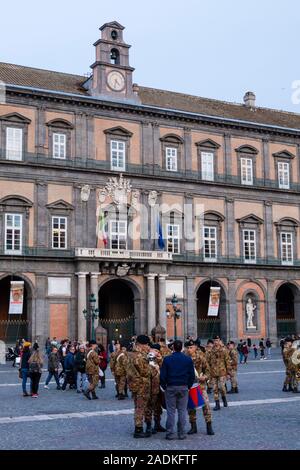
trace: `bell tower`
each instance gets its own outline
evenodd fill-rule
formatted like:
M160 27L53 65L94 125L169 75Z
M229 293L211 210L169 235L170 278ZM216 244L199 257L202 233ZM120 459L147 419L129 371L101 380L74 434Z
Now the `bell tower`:
M123 39L123 33L124 27L114 20L113 22L107 23L100 27L101 34L101 38L94 43L96 50L96 61L91 65L92 71L92 77L87 81L85 85L89 90L91 95L99 98L134 102L139 103L140 101L132 83L132 76L134 69L129 64L129 50L131 46L125 43Z

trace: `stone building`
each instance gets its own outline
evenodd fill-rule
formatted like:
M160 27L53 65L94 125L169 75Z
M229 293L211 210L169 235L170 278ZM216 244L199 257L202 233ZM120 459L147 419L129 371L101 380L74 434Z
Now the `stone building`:
M280 335L300 331L300 238L299 233L300 115L258 107L253 93L247 92L241 105L139 86L133 83L133 69L129 63L129 46L123 38L124 27L115 21L101 26L101 38L94 43L96 54L91 76L87 77L0 63L0 79L5 85L5 99L0 108L0 337L26 336L41 341L50 336L84 339L88 335L83 309L89 309L90 294L94 294L102 325L109 331L109 338L128 337L134 333L149 332L158 323L167 328L168 337L174 337L173 319L165 313L175 292L181 313L177 323L178 336L194 335L206 338L217 332L225 339L270 337L274 342ZM23 316L8 315L10 280L25 281ZM209 293L212 286L220 288L220 307L217 317L207 317ZM253 306L252 327L247 326L247 302L250 297Z

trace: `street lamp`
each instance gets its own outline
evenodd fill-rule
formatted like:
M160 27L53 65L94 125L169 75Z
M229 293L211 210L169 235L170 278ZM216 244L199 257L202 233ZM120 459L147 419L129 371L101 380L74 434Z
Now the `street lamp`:
M94 322L98 317L99 319L99 309L95 307L96 302L96 298L94 293L91 293L90 297L89 298L89 308L88 310L84 309L82 313L87 321L87 326L89 322L90 324L90 338L91 340L95 340L95 333Z
M171 301L172 305L173 311L171 311L168 309L167 308L166 313L168 318L173 318L174 320L174 339L177 340L177 325L176 323L178 318L179 320L181 312L180 308L177 307L178 301L178 300L175 293L174 294Z

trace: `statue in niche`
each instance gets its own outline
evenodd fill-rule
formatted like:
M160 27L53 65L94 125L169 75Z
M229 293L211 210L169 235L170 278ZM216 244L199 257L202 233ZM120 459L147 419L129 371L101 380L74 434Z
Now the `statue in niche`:
M257 306L253 304L252 299L249 297L246 304L246 310L247 324L246 328L249 329L255 329L256 327L253 323L254 316L254 312L257 308Z

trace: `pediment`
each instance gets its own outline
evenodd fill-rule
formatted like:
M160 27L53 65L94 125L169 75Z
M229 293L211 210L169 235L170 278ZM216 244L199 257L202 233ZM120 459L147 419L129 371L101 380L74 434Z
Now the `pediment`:
M54 119L50 121L45 124L49 127L53 127L65 129L72 129L74 128L73 124L68 121L64 119Z
M33 206L33 203L28 199L22 196L16 195L11 195L3 197L0 201L0 206L13 207L17 208L18 207L29 208Z
M216 211L208 211L204 213L204 219L208 221L224 221L225 219L224 215Z
M258 150L254 147L250 145L243 145L235 149L237 153L254 154L252 155L258 154Z
M255 225L259 224L263 224L264 220L254 214L250 214L246 216L239 219L237 219L237 222L241 224L255 224Z
M1 116L0 115L0 120L2 120L19 124L30 124L31 122L32 121L28 118L20 114L15 112L16 113L11 113Z
M289 217L285 217L283 218L282 218L278 221L274 223L275 226L282 227L292 227L299 226L300 224L296 219Z
M114 22L110 22L106 23L100 27L100 29L101 31L106 28L108 27L110 28L114 28L124 30L125 28L125 27L121 25L121 24L116 21L112 21Z
M67 202L61 199L46 205L47 208L53 210L74 210L74 206Z
M130 137L134 134L121 126L117 126L109 129L104 130L104 133L117 136Z
M181 137L176 134L175 134L170 133L165 135L160 138L160 141L169 143L173 143L177 144L179 143L183 144L184 142L184 141Z
M202 147L215 150L216 148L217 150L220 146L220 144L219 144L214 141L210 139L206 139L195 143L196 146L198 147Z
M290 152L286 150L281 151L276 153L273 153L273 155L275 158L290 159L296 158L295 157L295 155Z

